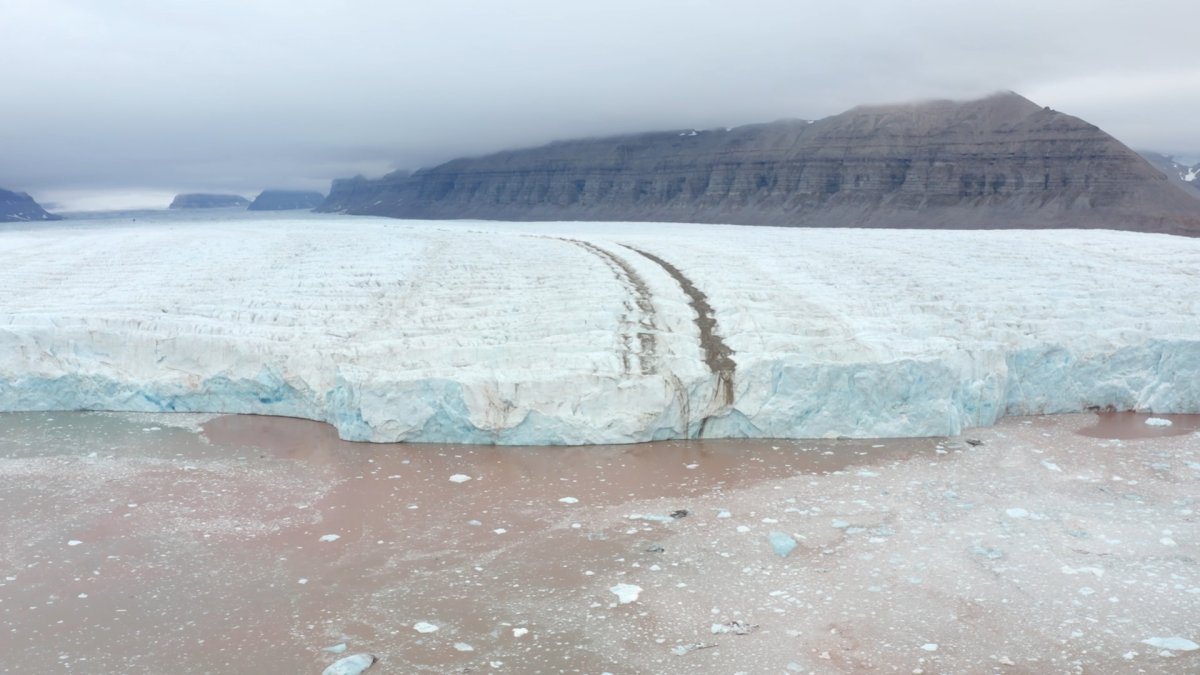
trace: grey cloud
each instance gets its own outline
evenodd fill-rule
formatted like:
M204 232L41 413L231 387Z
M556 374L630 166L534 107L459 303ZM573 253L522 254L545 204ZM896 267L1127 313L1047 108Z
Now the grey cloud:
M967 98L1006 88L1094 122L1133 146L1200 156L1200 66L1189 52L1200 6L1168 0L1142 2L1013 0L996 6L941 0L868 0L847 4L774 0L575 3L558 0L403 2L227 1L190 3L155 0L14 0L0 29L0 59L8 65L2 83L0 185L29 191L77 189L135 190L218 189L252 193L264 187L323 187L333 177L427 165L458 156L570 137L647 129L727 126L786 117L818 118L861 104L936 97Z

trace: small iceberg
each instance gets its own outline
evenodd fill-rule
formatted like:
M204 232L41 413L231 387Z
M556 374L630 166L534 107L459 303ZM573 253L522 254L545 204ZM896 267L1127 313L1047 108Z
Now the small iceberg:
M621 583L613 586L608 590L616 595L620 604L627 604L636 601L643 589L639 586L630 584Z
M1192 651L1200 649L1200 645L1190 640L1179 637L1154 637L1141 641L1145 644L1161 649L1176 651Z
M771 531L768 535L768 539L775 553L781 557L786 558L798 545L794 538L787 534L779 531Z
M359 653L340 659L332 664L323 671L322 675L359 675L372 666L377 660L374 655L363 653Z

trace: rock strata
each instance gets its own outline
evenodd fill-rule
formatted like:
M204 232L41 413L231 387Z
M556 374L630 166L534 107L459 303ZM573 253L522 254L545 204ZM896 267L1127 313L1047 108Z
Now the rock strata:
M231 207L245 207L250 204L249 200L239 195L227 194L216 194L190 193L177 195L169 206L170 209L226 208Z
M318 191L263 190L248 207L248 210L287 210L312 209L321 205L326 197Z
M28 194L21 192L16 192L0 189L0 222L14 222L47 221L61 220L61 217L47 212Z
M451 219L665 221L835 227L1013 228L1075 227L1128 229L1200 235L1200 207L1137 154L1100 129L1080 119L1042 107L1012 92L968 102L937 101L903 105L864 106L818 121L786 120L727 129L673 131L555 142L544 146L452 161L412 173L396 173L374 180L359 177L334 181L331 193L319 210L410 218Z

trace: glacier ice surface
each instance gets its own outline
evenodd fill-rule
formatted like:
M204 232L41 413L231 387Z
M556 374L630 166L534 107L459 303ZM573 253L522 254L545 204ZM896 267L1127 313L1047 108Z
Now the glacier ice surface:
M247 220L215 223L81 221L0 233L0 410L92 410L274 414L326 421L346 440L527 444L620 443L690 437L889 437L950 435L1012 415L1082 411L1093 406L1166 414L1200 412L1200 240L1108 231L910 231L759 228L683 224L430 222L335 218ZM683 273L713 308L714 331L732 352L733 374L710 371L690 298L666 269L625 245L653 253ZM1146 303L1147 292L1174 298L1170 303Z

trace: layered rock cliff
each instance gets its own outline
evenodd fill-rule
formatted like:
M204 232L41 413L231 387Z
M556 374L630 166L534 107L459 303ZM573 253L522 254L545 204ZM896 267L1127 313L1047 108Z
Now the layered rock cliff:
M247 209L256 211L312 209L318 207L323 203L325 196L319 192L313 191L263 190L250 204Z
M1200 207L1133 151L1088 122L1037 105L1016 94L1006 93L971 102L938 101L907 105L859 107L819 121L788 120L727 129L663 132L557 142L541 147L453 161L413 173L395 173L376 180L360 177L335 181L321 210L410 218L475 218L525 220L600 220L669 221L839 227L1104 227L1200 235Z
M249 200L239 195L223 194L188 193L176 195L168 208L173 209L218 208L237 207L245 207L250 204Z
M61 217L47 212L28 194L21 192L16 192L0 189L0 222L14 222L47 221L61 220Z

